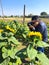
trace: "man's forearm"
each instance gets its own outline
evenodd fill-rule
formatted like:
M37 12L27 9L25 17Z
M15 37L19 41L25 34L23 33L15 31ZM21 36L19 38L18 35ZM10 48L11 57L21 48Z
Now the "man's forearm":
M35 31L35 27L31 25L28 27L33 30L31 31Z
M32 25L31 24L31 23L26 24L28 25L28 26L31 31L35 31L35 27Z

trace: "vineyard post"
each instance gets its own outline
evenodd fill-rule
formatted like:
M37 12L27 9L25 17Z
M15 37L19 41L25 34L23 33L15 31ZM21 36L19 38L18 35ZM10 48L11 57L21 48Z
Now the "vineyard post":
M0 0L0 4L2 12L2 16L4 20L4 14L3 10L2 1Z
M25 21L25 4L24 6L23 17L23 25Z

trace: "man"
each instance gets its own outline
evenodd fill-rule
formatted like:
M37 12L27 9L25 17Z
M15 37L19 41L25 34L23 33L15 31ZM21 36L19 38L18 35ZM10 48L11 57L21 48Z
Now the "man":
M41 32L39 33L41 33L43 37L43 41L46 42L47 42L47 28L44 22L39 19L39 16L32 16L32 18L31 22L28 23L28 26L31 31ZM38 47L37 50L43 52L44 52L44 48Z

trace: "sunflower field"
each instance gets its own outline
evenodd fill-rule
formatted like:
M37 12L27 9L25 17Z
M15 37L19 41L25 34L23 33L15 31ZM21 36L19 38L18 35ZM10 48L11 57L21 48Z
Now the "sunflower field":
M23 24L25 25L18 23L20 22L18 22L14 20L15 21L8 22L0 21L0 65L49 65L49 58L46 56L48 56L46 52L48 51L44 52L46 53L43 53L37 50L37 47L43 47L47 50L48 47L49 49L49 34L48 35L48 42L46 43L42 41L42 34L39 32L32 32L34 31L31 32L27 26L27 24ZM48 28L47 26L48 34L49 32L49 26Z

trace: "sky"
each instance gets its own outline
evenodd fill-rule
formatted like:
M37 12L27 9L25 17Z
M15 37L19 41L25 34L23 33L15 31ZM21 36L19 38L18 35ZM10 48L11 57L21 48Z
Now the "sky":
M48 13L49 15L49 0L4 0L0 0L1 1L0 3L1 4L1 2L2 2L2 4L4 15L8 15L6 16L11 15L23 15L23 11L24 3L26 6L26 13L24 14L28 15L31 14L36 15L40 15L41 11L42 13L43 11ZM2 15L2 12L1 5L0 5L0 15Z

